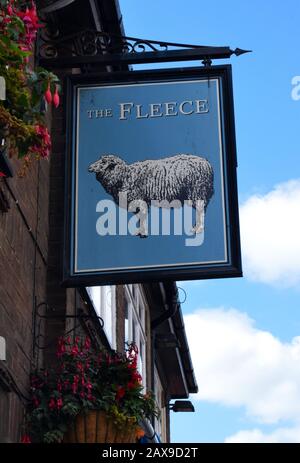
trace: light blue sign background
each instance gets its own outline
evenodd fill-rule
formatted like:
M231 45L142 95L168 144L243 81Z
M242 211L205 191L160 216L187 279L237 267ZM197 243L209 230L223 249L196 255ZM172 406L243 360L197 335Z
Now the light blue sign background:
M222 167L224 155L221 113L222 113L221 92L218 79L203 80L148 84L127 84L115 86L78 87L75 97L77 112L74 116L74 123L78 129L74 130L73 151L75 158L73 173L73 187L72 222L75 233L75 240L72 233L71 247L75 248L75 255L71 257L71 264L76 273L87 272L106 271L116 269L165 267L177 265L195 264L212 265L227 262L226 213L225 209L226 199L222 179L224 167ZM112 199L96 179L95 174L88 172L88 166L100 158L104 154L116 154L128 163L149 159L158 159L181 154L199 155L209 160L214 170L214 194L209 203L206 211L204 241L200 246L186 246L186 239L194 237L185 235L179 236L152 236L142 239L137 236L99 236L96 231L96 222L100 215L96 210L97 202L102 199ZM209 113L138 119L134 118L134 113L126 120L119 120L120 103L142 104L144 112L150 103L179 102L198 99L208 99ZM88 118L88 110L111 109L113 116L104 118Z

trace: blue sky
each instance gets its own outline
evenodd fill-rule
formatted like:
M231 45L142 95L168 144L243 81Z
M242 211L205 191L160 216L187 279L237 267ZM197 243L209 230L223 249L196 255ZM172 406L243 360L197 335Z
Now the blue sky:
M264 1L217 0L213 2L168 0L161 1L121 0L120 4L127 35L176 42L237 47L254 50L252 54L232 58L238 159L238 175L244 278L178 283L187 292L187 300L182 306L199 388L199 395L193 398L196 414L172 414L172 441L179 442L300 442L300 337L299 285L300 281L300 185L299 141L300 101L292 99L292 78L300 75L299 48L299 28L300 4L298 0L288 0L284 2Z

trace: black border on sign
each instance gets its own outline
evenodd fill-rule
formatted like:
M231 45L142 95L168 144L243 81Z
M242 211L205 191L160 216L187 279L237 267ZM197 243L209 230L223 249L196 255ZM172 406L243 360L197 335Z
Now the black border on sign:
M87 76L79 75L70 75L66 77L66 148L65 179L66 183L65 194L65 209L63 276L63 286L86 286L129 283L137 283L169 280L173 281L233 277L242 277L239 224L236 170L237 166L235 130L231 64L222 66L164 69L106 73ZM227 195L228 221L227 225L228 239L228 262L220 264L211 264L207 265L199 264L184 265L180 264L176 266L139 269L127 269L81 273L75 273L71 266L71 252L76 251L71 249L71 226L71 203L73 199L72 190L72 174L75 158L72 145L73 135L73 118L75 109L74 104L74 92L78 85L98 85L134 83L171 81L176 79L203 78L219 78L222 86L224 134L226 148L224 184Z

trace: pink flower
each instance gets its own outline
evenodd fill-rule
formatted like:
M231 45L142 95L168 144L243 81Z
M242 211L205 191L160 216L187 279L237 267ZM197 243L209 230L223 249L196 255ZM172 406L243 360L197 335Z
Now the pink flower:
M27 46L27 49L31 49L33 43L36 37L37 30L41 27L43 27L39 22L35 5L32 2L32 6L29 10L27 7L25 12L21 11L16 11L15 14L23 21L25 28L25 33L23 39L25 46Z
M89 380L86 384L86 388L90 390L92 389L92 385L90 381Z
M76 367L78 371L82 373L84 370L83 364L81 362L77 362Z
M76 344L71 350L71 354L75 356L77 356L79 352L78 347Z
M51 398L48 405L49 409L52 410L56 408L56 402L54 398Z
M7 7L7 12L11 17L13 14L13 10L11 5L9 4Z
M91 346L91 341L89 337L86 337L85 340L84 345L84 349L89 350Z
M63 405L63 400L60 398L58 398L56 403L57 409L61 409Z
M65 342L63 338L60 338L58 342L58 348L56 354L59 357L63 355L66 351ZM38 130L40 130L39 128Z
M38 136L39 136L40 140L39 139L40 144L39 145L35 145L30 148L30 151L37 154L41 157L43 158L48 156L50 152L51 146L51 138L49 133L47 127L40 124L39 124L35 126L35 131Z
M53 103L56 109L58 107L60 102L60 98L58 92L58 88L56 84L55 88L55 92L53 96Z
M44 97L45 99L48 104L51 104L52 100L52 96L50 88L50 83L48 83L48 86L46 91L44 95Z
M73 379L72 390L72 391L74 394L77 393L79 380L79 376L77 375L75 375Z

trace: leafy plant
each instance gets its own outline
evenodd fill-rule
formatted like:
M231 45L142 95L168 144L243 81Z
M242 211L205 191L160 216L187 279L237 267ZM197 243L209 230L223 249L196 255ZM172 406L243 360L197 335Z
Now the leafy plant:
M142 379L137 369L137 363L138 353L135 345L131 344L125 354L104 351L96 352L92 349L91 344L88 338L83 341L78 338L73 342L61 338L58 343L57 358L57 364L49 370L38 370L31 377L31 401L27 416L27 424L28 432L23 438L23 442L61 442L69 424L84 410L95 409L106 411L120 429L130 426L133 430L140 431L139 422L145 417L150 418L154 415L157 416L157 411L152 393L143 394Z
M38 29L43 27L38 18L35 3L16 0L0 0L0 75L5 78L6 90L6 100L0 102L0 132L6 141L10 156L24 158L24 165L20 175L25 174L26 169L33 159L40 159L48 156L51 148L51 140L45 122L45 112L43 108L44 102L53 103L56 108L59 104L59 80L56 75L42 68L33 69L32 57L35 40Z

